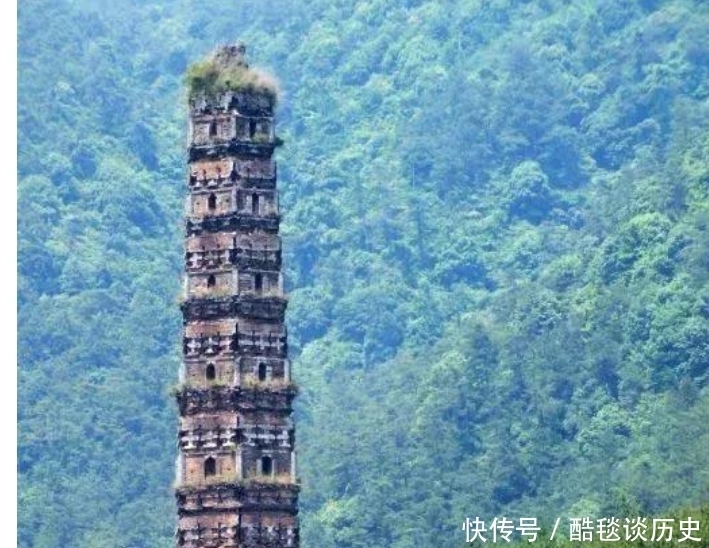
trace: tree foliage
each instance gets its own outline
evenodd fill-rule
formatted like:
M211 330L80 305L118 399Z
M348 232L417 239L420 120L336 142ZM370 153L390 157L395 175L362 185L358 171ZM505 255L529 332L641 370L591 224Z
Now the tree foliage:
M180 285L185 159L184 71L218 44L239 38L248 44L251 61L278 74L285 91L279 104L278 131L288 145L278 152L291 351L300 393L297 410L303 547L427 547L459 543L464 516L531 515L548 521L581 509L607 516L627 503L646 515L708 500L709 492L709 140L709 10L699 0L530 0L368 1L184 2L26 0L19 5L18 158L18 459L19 547L171 547L174 513L171 491L176 415L168 390L177 377L181 325L177 299ZM209 66L199 65L187 73L217 85Z

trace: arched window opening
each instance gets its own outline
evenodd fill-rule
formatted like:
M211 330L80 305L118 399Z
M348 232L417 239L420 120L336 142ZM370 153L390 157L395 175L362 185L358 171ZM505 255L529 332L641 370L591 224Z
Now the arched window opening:
M262 457L261 464L262 475L267 475L269 476L273 474L273 462L271 457L266 456Z
M212 193L212 194L209 195L208 200L208 210L212 210L216 209L217 201L216 195Z
M213 137L217 135L217 125L216 121L212 120L210 123L209 128L209 133L210 137Z
M210 381L215 379L216 375L216 370L214 364L209 364L207 365L206 370L206 379Z
M259 364L258 369L258 375L259 381L265 381L267 377L267 368L266 364L262 362L262 363Z
M253 138L256 132L256 121L250 118L249 123L249 132L250 138Z
M204 473L205 477L208 477L216 475L216 460L212 457L208 457L204 463Z
M257 293L261 293L263 290L263 275L260 273L255 273L254 276L254 291Z
M207 279L207 287L210 288L214 288L216 284L216 279L214 275L212 274L210 274Z
M252 197L252 214L257 215L259 214L260 208L259 199L259 195L257 194L253 194Z

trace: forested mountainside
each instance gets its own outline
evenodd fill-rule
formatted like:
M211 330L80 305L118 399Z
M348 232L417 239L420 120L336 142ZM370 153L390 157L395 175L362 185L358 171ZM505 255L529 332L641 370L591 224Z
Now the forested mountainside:
M709 5L701 0L359 0L246 0L234 3L212 0L22 0L19 5L18 206L19 286L18 461L19 547L148 548L172 546L176 411L170 393L178 371L186 128L185 67L222 41L245 40L251 62L277 73L284 91L279 114L279 177L288 286L290 351L301 392L297 412L303 548L437 547L461 545L464 516L535 516L551 524L556 516L650 515L709 500L709 42Z

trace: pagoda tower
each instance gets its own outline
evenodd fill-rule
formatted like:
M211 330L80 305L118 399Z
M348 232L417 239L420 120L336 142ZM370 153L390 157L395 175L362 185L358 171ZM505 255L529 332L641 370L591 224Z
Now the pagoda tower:
M262 548L299 547L297 493L292 403L296 393L287 356L287 335L283 319L287 302L283 292L282 263L276 165L272 157L278 142L274 129L275 88L272 83L246 64L243 44L220 46L210 58L193 66L187 76L190 95L184 291L183 314L183 359L177 396L179 411L178 455L176 470L177 527L176 546L187 548Z

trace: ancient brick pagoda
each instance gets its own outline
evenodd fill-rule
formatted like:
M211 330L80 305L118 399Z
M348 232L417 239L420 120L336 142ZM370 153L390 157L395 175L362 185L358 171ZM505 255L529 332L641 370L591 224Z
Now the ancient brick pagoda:
M176 491L178 518L176 546L188 548L216 548L297 547L299 543L296 471L292 404L296 391L291 379L284 315L287 303L283 293L276 166L273 157L276 141L274 129L275 90L258 82L257 74L245 64L243 45L220 47L208 62L207 71L192 80L190 92L190 139L185 254L185 300L182 307L184 329L183 364L177 397L180 415Z

